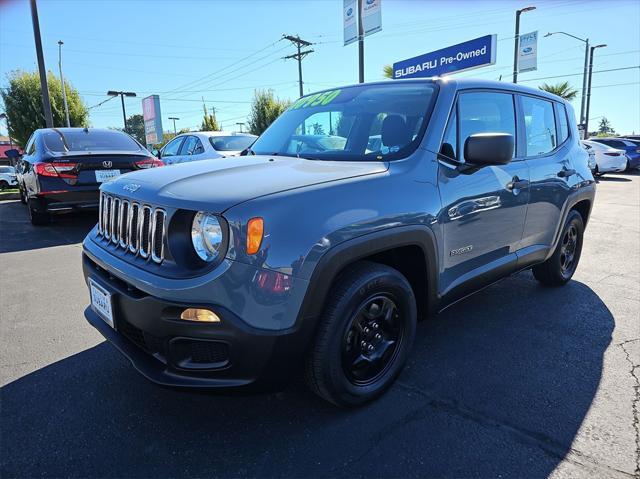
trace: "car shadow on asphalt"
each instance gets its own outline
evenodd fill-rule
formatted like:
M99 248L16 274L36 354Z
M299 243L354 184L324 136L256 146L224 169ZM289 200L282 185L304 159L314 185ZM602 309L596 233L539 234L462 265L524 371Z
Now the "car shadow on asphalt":
M617 176L608 176L602 175L598 177L596 181L599 182L603 181L608 182L631 182L632 180L628 178Z
M567 454L598 389L605 354L615 322L607 307L587 285L574 281L559 289L540 287L529 273L521 273L476 295L421 323L409 364L397 382L382 398L358 410L339 410L318 399L297 383L280 393L256 395L227 395L191 392L157 387L141 377L109 344L102 343L11 382L0 390L2 401L2 476L162 477L191 476L224 477L489 477L547 477Z
M97 222L97 211L91 211L54 216L50 224L43 226L34 226L30 223L26 206L17 201L1 201L0 206L0 253L32 250L55 246L80 243Z

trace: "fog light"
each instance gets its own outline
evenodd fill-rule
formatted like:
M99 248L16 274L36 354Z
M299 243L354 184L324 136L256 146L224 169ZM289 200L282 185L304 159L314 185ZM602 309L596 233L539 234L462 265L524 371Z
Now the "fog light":
M207 309L193 308L189 308L184 310L181 314L181 319L183 320L203 322L221 322L221 318L211 311Z

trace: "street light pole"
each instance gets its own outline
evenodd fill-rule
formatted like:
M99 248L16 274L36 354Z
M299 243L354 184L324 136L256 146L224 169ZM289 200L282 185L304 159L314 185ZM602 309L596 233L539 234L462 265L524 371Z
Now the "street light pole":
M587 82L589 59L589 52L590 50L589 39L584 39L565 32L550 32L543 36L548 37L555 34L562 34L570 37L576 39L585 43L585 53L583 73L583 78L581 99L580 120L579 122L583 127L585 122L584 118L585 116L586 98ZM585 136L586 139L586 133Z
M514 46L514 55L513 78L513 83L517 83L518 73L518 64L519 42L520 20L520 15L525 12L531 11L537 8L534 6L529 6L522 9L516 11L515 29Z
M124 130L127 134L128 132L126 121L126 114L124 101L124 97L136 97L136 93L132 92L118 91L111 91L111 90L107 92L107 95L112 96L120 96L121 98L122 109L124 125Z
M359 83L364 83L364 29L362 15L363 6L362 4L362 0L357 0L358 20L358 36L359 58Z
M174 132L175 135L177 135L176 122L178 120L180 120L180 118L176 117L170 117L167 119L172 120L173 120Z
M589 138L588 127L590 110L591 88L592 82L593 62L593 58L595 49L600 48L606 47L606 44L602 44L590 47L590 55L589 64L588 81L587 90L586 105L585 118L584 122L585 134L585 139Z
M38 66L41 88L42 99L46 128L54 128L51 106L48 89L47 78L42 47L40 30L37 9L36 0L30 0L31 12Z
M244 122L236 122L236 125L240 126L239 127L240 133L244 132L243 131L242 129L245 124Z
M61 49L64 41L58 41L59 49L59 67L60 77L62 92L64 108L65 110L66 126L70 128L70 119L65 84L62 67L61 53Z

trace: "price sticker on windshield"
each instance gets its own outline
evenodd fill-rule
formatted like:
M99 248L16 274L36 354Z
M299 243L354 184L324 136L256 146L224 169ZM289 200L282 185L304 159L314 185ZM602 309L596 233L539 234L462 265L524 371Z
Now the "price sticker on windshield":
M301 98L294 103L290 108L291 110L310 107L317 106L326 106L334 100L340 95L341 91L340 89L337 89L316 94Z

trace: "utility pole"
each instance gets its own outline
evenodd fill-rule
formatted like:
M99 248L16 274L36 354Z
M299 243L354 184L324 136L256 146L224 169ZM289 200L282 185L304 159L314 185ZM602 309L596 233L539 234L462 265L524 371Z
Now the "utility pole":
M359 83L364 83L364 29L362 15L363 6L362 4L362 0L357 0L358 30L358 37L359 59Z
M42 95L42 99L46 128L54 128L51 106L48 89L46 72L42 47L40 30L37 9L36 0L30 0L31 12L37 58Z
M513 83L517 83L518 71L518 64L519 42L520 18L521 14L525 12L531 11L537 8L534 6L529 6L522 9L516 11L515 31L514 48L514 55L513 78Z
M126 114L124 101L124 97L136 97L136 93L132 92L116 91L111 91L111 90L107 92L107 95L112 96L120 96L121 98L122 109L124 125L124 130L127 134L128 132L126 121Z
M558 32L551 32L544 35L544 37L548 37L555 34L562 34L578 40L585 43L585 53L583 73L583 80L581 100L580 119L579 121L580 125L584 127L585 121L586 95L587 93L587 82L589 59L589 52L590 50L589 39L584 39L565 32L560 31ZM584 138L586 140L586 133Z
M65 110L66 126L70 128L70 121L68 105L67 100L65 83L63 75L61 55L61 49L64 41L58 40L59 50L59 68L60 76L62 91L64 108Z
M283 38L288 40L294 44L297 48L297 53L283 57L285 59L294 59L298 61L299 90L300 97L304 96L303 90L302 67L302 59L307 55L313 52L315 50L309 49L302 52L302 47L308 47L312 45L312 43L301 39L299 36L283 35Z
M589 64L588 83L587 88L586 107L585 118L584 122L585 134L585 139L589 138L588 127L590 110L591 88L592 79L593 63L593 58L595 49L600 48L606 47L606 44L602 44L590 47L590 57Z
M180 120L180 118L176 117L168 117L169 120L173 120L174 132L175 135L177 135L176 122L178 120Z
M243 133L243 130L242 129L245 124L244 122L237 122L236 125L238 125L240 130L240 131L238 132Z

